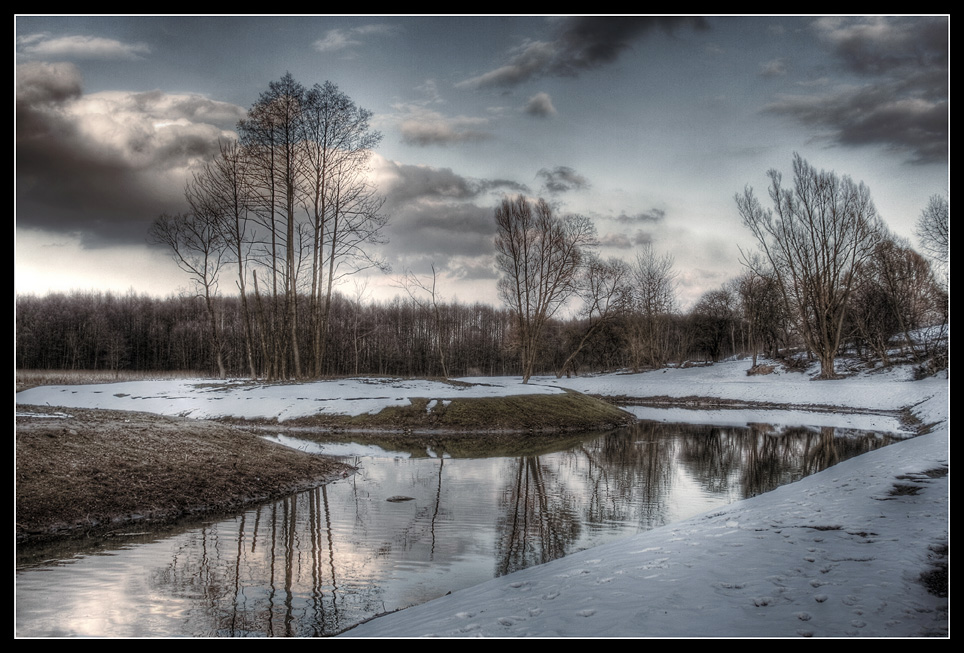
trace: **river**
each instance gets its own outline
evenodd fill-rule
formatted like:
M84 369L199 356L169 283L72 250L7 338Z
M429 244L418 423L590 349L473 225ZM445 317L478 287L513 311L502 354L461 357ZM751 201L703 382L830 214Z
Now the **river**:
M340 456L360 469L352 477L233 515L154 533L136 533L96 542L18 551L16 582L16 632L18 636L323 636L335 634L379 613L403 608L516 570L680 520L772 489L894 440L889 434L825 427L781 429L644 422L608 433L586 433L538 450L509 454L463 457L456 445L396 452L375 446L304 438L304 434L272 436L290 446Z

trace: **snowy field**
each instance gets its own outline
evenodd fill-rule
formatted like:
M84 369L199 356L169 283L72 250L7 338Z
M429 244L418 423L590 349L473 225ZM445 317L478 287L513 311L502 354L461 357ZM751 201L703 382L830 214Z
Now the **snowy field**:
M948 600L929 593L920 578L938 562L940 548L949 542L948 377L912 381L909 368L865 374L838 381L811 381L809 375L790 373L746 377L746 360L699 368L565 379L537 378L525 386L513 378L461 379L480 385L454 386L438 382L379 379L356 379L272 386L242 382L168 381L35 388L18 394L17 403L143 411L200 418L224 416L288 419L320 412L354 415L408 402L413 396L435 399L560 391L563 387L612 397L698 396L795 406L794 414L756 408L721 411L633 408L640 417L670 421L745 423L800 423L893 430L902 428L893 413L851 414L847 410L894 411L907 408L924 424L937 424L931 433L873 451L763 495L718 510L509 575L361 625L345 635L371 637L432 636L729 637L864 636L868 637L949 636ZM839 408L837 412L809 412L806 407Z
M563 388L540 385L523 385L520 378L491 378L470 386L423 380L409 380L373 377L302 383L264 384L245 381L183 380L143 381L90 385L45 386L23 391L17 395L18 404L27 404L134 411L202 419L225 417L286 420L316 415L358 415L378 412L387 407L409 405L412 398L420 397L444 401L459 397L490 397L510 395L562 393Z

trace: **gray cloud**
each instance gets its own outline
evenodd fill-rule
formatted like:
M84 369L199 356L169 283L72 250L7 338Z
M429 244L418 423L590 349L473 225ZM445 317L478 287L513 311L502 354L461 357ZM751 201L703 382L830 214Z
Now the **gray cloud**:
M545 118L555 115L557 112L548 93L540 92L530 98L527 102L524 108L524 112L534 117Z
M417 146L448 145L483 141L492 138L492 134L485 130L488 125L488 120L483 118L455 117L447 117L434 111L420 110L401 120L400 127L403 142Z
M395 269L427 269L428 263L434 263L437 269L460 279L489 279L493 274L495 223L493 216L498 194L528 191L523 185L511 181L498 179L473 179L462 176L449 169L407 164L378 159L376 170L380 190L386 197L385 211L391 216L390 243L384 253Z
M867 81L862 85L831 88L821 93L783 96L767 106L764 111L790 117L803 124L823 131L824 138L839 144L851 146L878 145L903 154L913 163L945 163L948 156L949 79L947 18L825 18L814 22L814 30L830 47L843 67Z
M829 17L816 20L813 26L819 37L830 44L836 56L846 67L855 72L873 76L898 72L903 74L936 69L947 69L949 49L948 17L904 18L873 17L857 18Z
M620 233L609 233L600 238L599 243L600 247L605 247L619 249L631 249L634 245L631 239L626 234Z
M631 240L633 246L640 246L652 244L654 241L653 234L640 230L638 230L632 235Z
M484 180L472 179L459 175L448 168L436 168L428 166L407 164L391 161L383 161L379 173L383 180L380 184L381 191L385 194L387 206L398 207L409 203L426 202L458 202L474 200L488 192L524 192L528 189L523 185L507 180Z
M87 247L103 244L143 243L148 224L160 213L182 209L184 184L193 165L217 152L218 140L232 135L216 123L235 122L243 112L241 108L191 95L169 95L158 92L136 94L114 92L83 96L78 72L69 64L47 64L28 63L17 67L16 126L16 205L18 226L70 233L82 232Z
M30 62L17 66L15 92L16 102L28 111L31 106L62 102L80 97L82 90L82 78L78 68L70 63Z
M665 217L665 210L656 208L636 214L630 215L623 213L616 217L615 220L620 223L626 224L649 223L657 223L662 221Z
M390 256L395 269L410 269L418 267L417 262L432 261L440 271L456 272L456 266L453 262L463 263L467 259L495 257L494 239L496 230L492 207L468 203L411 203L392 211Z
M543 180L543 189L552 194L556 194L573 190L581 190L589 187L589 183L587 179L568 166L558 166L552 169L542 169L537 173L537 177Z
M535 78L551 76L576 76L582 72L612 63L638 39L655 30L672 33L679 28L706 29L708 25L705 19L696 17L646 16L628 17L583 16L560 19L555 39L548 41L529 41L513 52L505 65L477 77L464 81L460 85L474 88L493 87L511 87Z

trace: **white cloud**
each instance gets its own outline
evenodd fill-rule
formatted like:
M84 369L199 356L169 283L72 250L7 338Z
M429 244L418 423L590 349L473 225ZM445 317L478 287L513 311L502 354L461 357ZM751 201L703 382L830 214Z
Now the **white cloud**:
M332 29L327 31L324 36L313 43L314 49L319 52L335 52L363 45L366 39L373 36L388 36L394 34L398 28L385 24L370 24L348 29Z
M146 43L126 43L114 39L84 35L52 37L48 34L31 34L17 38L17 44L21 53L32 57L50 59L100 59L133 60L141 59L152 51Z

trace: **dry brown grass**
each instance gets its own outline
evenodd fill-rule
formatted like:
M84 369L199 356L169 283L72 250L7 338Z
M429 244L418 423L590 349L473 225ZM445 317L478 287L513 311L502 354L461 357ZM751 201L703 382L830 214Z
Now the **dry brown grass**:
M30 414L16 417L16 531L18 541L35 541L108 530L136 522L167 522L186 515L233 510L315 485L330 477L348 472L350 468L325 457L315 456L264 441L260 437L219 423L129 412L32 407Z
M164 372L146 372L123 370L40 370L20 369L16 371L16 391L47 385L79 385L151 380L162 380L192 378L204 378L204 374L188 371Z

